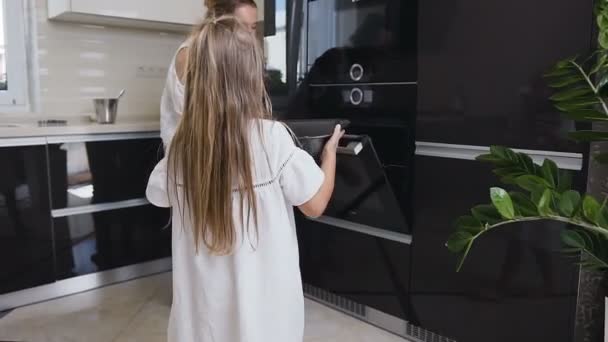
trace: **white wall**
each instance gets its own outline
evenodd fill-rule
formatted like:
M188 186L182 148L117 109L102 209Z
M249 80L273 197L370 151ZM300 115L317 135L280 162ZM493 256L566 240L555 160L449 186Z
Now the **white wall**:
M167 34L150 31L109 27L96 27L84 25L48 21L47 14L46 0L35 0L35 21L37 28L37 47L34 52L38 60L39 70L39 83L34 90L39 92L37 111L48 116L69 116L93 113L91 99L97 97L116 96L121 88L126 88L127 92L120 104L119 117L145 116L153 118L159 117L159 104L167 67L176 49L184 38L184 34ZM146 76L138 72L138 67L144 67L149 71Z

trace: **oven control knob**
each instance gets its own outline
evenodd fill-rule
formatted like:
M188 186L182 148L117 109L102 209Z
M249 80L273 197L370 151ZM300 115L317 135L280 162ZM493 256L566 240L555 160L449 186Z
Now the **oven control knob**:
M359 88L353 88L350 93L350 100L351 104L356 106L360 105L363 101L364 97L363 91Z
M349 72L350 76L351 79L356 82L361 80L364 74L364 69L361 64L356 63L352 65Z

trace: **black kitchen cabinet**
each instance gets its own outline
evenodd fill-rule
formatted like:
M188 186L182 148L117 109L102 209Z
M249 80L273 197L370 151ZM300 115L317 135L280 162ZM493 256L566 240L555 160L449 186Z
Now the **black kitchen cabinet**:
M38 146L10 147L0 147L0 294L45 284L54 281L53 266L53 250L48 181L47 176L46 145Z
M409 288L409 271L410 249L408 245L311 221L301 218L298 222L297 228L300 251L301 271L305 288L313 287L403 319L407 319L409 308L408 292Z
M59 227L62 233L55 236L57 275L58 280L80 275L92 273L167 257L171 256L171 247L170 210L148 205L144 206L63 217L54 219L54 224L56 231Z
M557 61L576 55L583 55L591 50L593 24L592 1L576 0L555 1L547 0L530 1L526 0L497 1L464 0L452 1L430 0L419 2L419 54L417 140L443 143L486 146L496 144L535 150L580 152L581 147L567 140L565 132L573 128L571 121L564 120L548 99L552 94L542 77Z
M429 330L459 341L474 342L491 341L495 342L520 341L572 341L573 334L578 274L574 261L561 255L560 231L564 226L558 223L539 222L505 227L487 234L476 242L461 272L456 274L456 257L447 250L444 244L453 230L453 220L468 213L473 205L489 203L489 187L500 185L488 165L474 161L427 157L417 157L415 167L416 171L412 260L412 281L411 285L412 321Z
M149 175L158 161L162 156L162 144L160 139L136 139L132 140L119 140L53 144L49 145L49 152L52 195L52 209L60 209L76 207L92 204L106 203L141 198L145 197L145 190Z

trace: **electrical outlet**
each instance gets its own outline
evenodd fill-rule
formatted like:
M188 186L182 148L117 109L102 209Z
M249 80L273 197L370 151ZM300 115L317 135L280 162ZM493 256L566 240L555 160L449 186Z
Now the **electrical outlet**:
M165 67L153 66L138 66L136 72L136 77L139 78L165 78L168 71L169 70Z

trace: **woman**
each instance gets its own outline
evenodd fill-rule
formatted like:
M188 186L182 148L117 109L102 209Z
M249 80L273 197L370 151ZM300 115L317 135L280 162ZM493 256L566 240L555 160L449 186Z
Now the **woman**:
M187 39L179 48L170 65L165 87L161 101L161 137L166 150L167 149L181 116L183 104L184 90L183 81L187 59L189 42ZM257 26L257 6L254 0L206 0L204 5L208 8L207 15L208 18L231 14L238 18L248 29L251 33L255 33Z
M303 337L304 307L293 207L298 207L306 216L317 217L323 213L332 194L334 185L337 145L344 132L338 126L323 150L320 169L311 156L296 147L288 131L282 124L269 120L271 112L263 78L263 53L255 37L233 17L208 18L191 37L185 79L184 112L165 158L155 168L148 183L147 197L154 205L174 208L172 232L173 267L173 299L168 332L168 341L191 342L301 342Z

